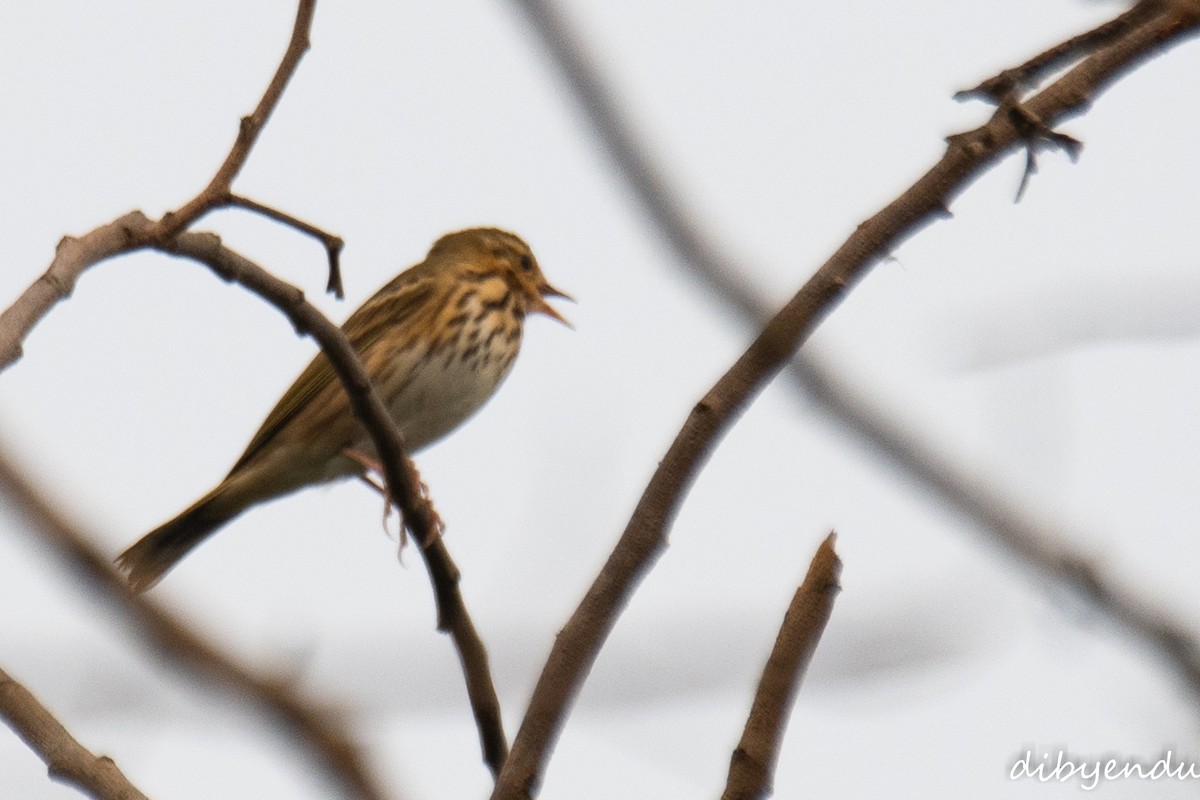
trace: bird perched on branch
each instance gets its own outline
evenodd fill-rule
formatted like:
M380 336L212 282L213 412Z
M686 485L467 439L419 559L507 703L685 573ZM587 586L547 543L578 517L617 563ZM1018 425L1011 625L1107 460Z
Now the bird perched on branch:
M528 245L514 234L494 228L475 228L445 235L435 243L423 261L398 275L353 313L341 327L402 434L409 453L439 440L478 410L506 377L520 348L525 316L537 312L568 324L545 298L567 296L547 283ZM313 484L364 474L376 450L350 409L348 396L325 355L318 354L276 404L231 470L219 484L182 513L144 536L117 558L118 567L127 573L130 586L139 591L149 588L201 541L251 506Z

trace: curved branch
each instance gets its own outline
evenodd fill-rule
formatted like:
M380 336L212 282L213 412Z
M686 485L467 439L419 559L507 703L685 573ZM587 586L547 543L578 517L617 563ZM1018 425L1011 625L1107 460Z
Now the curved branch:
M946 155L901 196L861 225L769 323L747 351L696 406L652 477L619 542L580 605L556 639L492 798L522 798L532 796L572 701L622 608L665 546L665 534L698 471L725 431L771 378L782 369L811 331L873 264L922 227L945 215L949 202L982 171L1023 144L1011 114L997 112L984 127L949 139ZM1107 48L1092 55L1065 76L1028 101L1026 109L1049 126L1084 110L1099 92L1136 65L1196 31L1200 13L1194 4L1178 4Z
M297 14L288 46L272 80L253 113L242 119L235 142L222 165L207 186L178 210L149 225L140 224L146 218L137 211L90 233L86 246L69 237L62 239L50 268L13 304L0 315L0 371L22 356L21 342L53 305L69 296L79 275L84 269L109 257L151 245L162 246L199 217L228 202L233 181L244 165L251 151L309 45L309 37L316 0L299 0Z
M507 755L507 742L485 648L467 611L458 587L459 572L437 531L436 516L410 461L403 451L400 435L343 333L305 300L302 292L221 245L219 238L212 234L185 232L177 235L163 251L201 261L225 279L243 285L280 309L300 332L311 334L319 343L347 389L351 407L375 443L391 498L398 505L427 565L438 608L438 629L451 635L464 671L469 697L479 730L485 762L496 775ZM82 237L65 239L47 273L13 308L32 307L26 299L40 284L70 286L83 270L105 258L138 249L145 231L155 224L139 212L133 212ZM251 693L268 688L270 683L242 674L193 636L168 632L174 625L164 613L150 613L142 622L152 629L170 633L154 637L169 649L183 640L187 653L204 671L212 672ZM336 751L348 750L336 742L345 738L306 725L312 714L286 697L273 697L268 690L266 701L287 721L300 724L298 729L313 741L330 743ZM75 536L74 557L99 576L103 587L116 597L133 602L125 587L101 555L81 549L82 538ZM0 462L0 482L10 487L22 486L36 496L15 470ZM138 614L155 607L136 603L131 606ZM380 797L373 789L359 789L363 797ZM351 782L367 786L372 782L354 777ZM366 775L360 763L352 773Z
M484 759L495 776L507 757L507 742L502 725L499 701L492 680L485 647L472 622L459 589L459 572L439 533L436 514L404 449L399 430L374 389L366 372L342 331L304 299L302 291L279 279L223 245L215 234L186 232L175 237L166 251L202 262L227 281L233 281L263 298L286 315L298 332L312 336L320 345L347 391L352 412L373 439L391 499L400 507L403 521L418 544L433 586L438 612L438 630L450 634L463 668L470 702L479 729Z
M57 246L55 255L48 269L12 304L0 314L0 372L21 357L23 341L36 324L60 301L70 296L79 277L86 269L103 260L132 251L128 230L130 224L138 219L146 219L138 211L91 231L85 238L64 237Z

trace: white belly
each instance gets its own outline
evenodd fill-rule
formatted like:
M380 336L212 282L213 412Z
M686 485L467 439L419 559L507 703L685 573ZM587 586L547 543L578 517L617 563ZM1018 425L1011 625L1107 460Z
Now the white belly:
M488 359L482 356L464 358L454 350L448 350L431 358L423 358L411 380L389 403L389 410L398 423L408 449L414 452L438 440L475 413L492 395L510 371L514 357L496 357Z

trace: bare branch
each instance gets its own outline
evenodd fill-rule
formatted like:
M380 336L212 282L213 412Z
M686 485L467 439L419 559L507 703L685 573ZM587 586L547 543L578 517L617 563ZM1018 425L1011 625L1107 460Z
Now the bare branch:
M400 510L425 560L438 604L438 629L451 635L462 663L473 711L479 726L484 759L495 775L507 754L507 740L502 728L499 703L489 671L485 648L469 616L458 587L459 572L437 531L436 516L405 453L398 430L372 388L370 381L342 332L304 299L303 293L224 247L216 235L186 232L179 234L162 250L201 261L227 280L238 282L271 302L290 319L297 330L316 338L349 392L352 410L374 440L389 488L389 494ZM19 339L63 294L47 298L42 286L71 286L81 271L105 258L142 247L146 231L155 224L139 212L133 212L78 239L65 238L46 276L31 287L0 319L0 331L6 319L13 319L12 338L19 350Z
M802 351L788 366L786 374L802 392L891 463L982 528L1013 557L1050 579L1078 591L1124 630L1156 650L1196 696L1200 698L1200 648L1184 626L1171 620L1171 614L1119 589L1117 582L1065 545L1059 532L1033 521L999 492L890 418L880 406L872 404L858 388L846 385L833 367ZM648 215L679 255L681 263L711 286L715 294L755 324L765 324L770 312L742 276L752 273L706 238L676 202L677 192L630 132L623 113L604 86L595 68L586 60L584 50L545 3L530 0L524 3L537 23L537 27L623 175L644 205ZM1132 25L1143 21L1154 0L1070 42L1084 38L1109 41L1114 30L1125 33Z
M0 314L0 372L22 356L22 342L36 324L60 301L70 296L79 277L84 270L101 261L132 250L128 232L130 225L147 220L139 211L132 213L94 230L82 238L64 237L57 246L55 256L47 270L9 307Z
M779 751L797 690L831 614L834 599L840 587L838 582L842 565L834 549L836 534L831 532L818 548L803 582L794 595L764 670L740 741L732 756L726 787L721 800L754 800L771 795L772 782Z
M244 165L253 147L309 45L309 36L316 0L300 0L289 44L272 80L253 113L242 119L237 138L224 162L208 185L182 207L147 225L148 219L137 211L88 234L86 243L69 237L62 240L51 266L0 318L0 370L18 359L22 352L21 342L37 322L60 300L70 295L78 275L86 268L107 258L149 245L163 246L174 236L200 217L226 202L231 193L232 182Z
M180 209L155 222L136 211L79 239L66 239L48 272L0 317L0 368L20 356L22 339L57 300L68 295L79 272L107 257L147 247L200 260L227 280L236 281L277 306L298 330L317 339L348 393L352 410L374 441L390 496L401 510L404 521L418 543L434 587L438 610L438 630L450 633L462 663L486 761L496 775L508 752L499 706L482 641L474 627L458 589L459 572L438 534L437 517L404 450L399 432L371 385L370 380L342 332L304 300L303 293L224 247L215 235L184 232L185 228L207 212L224 204L237 203L323 238L330 256L330 286L341 291L337 257L340 241L291 216L232 194L231 187L309 45L309 32L316 0L301 0L289 45L272 81L252 114L242 120L238 137L224 163L207 187Z
M332 294L339 300L344 299L344 291L340 268L340 254L345 242L342 238L275 208L260 203L249 198L230 193L226 197L225 203L231 206L239 207L262 215L295 229L321 242L326 249L329 265L329 275L326 292Z
M0 714L14 731L46 763L51 778L72 786L96 800L146 800L145 794L132 785L109 757L97 757L79 743L55 717L33 695L6 672L0 668Z
M984 170L1021 145L1020 132L1008 114L996 113L984 127L952 139L942 160L892 203L862 225L767 325L760 336L694 409L653 476L619 542L574 615L558 636L492 798L532 797L572 701L616 619L639 582L663 551L666 533L690 484L721 436L769 379L784 366L814 327L874 263L918 229L944 215L951 199ZM1200 12L1181 4L1093 55L1027 103L1030 112L1050 126L1085 109L1094 96L1131 68L1196 31ZM537 25L542 25L552 9L540 0L522 0Z
M314 762L351 795L366 800L383 800L386 796L365 764L358 747L349 734L293 692L287 685L270 677L258 675L237 663L234 658L184 624L162 605L129 590L123 578L112 568L110 560L89 542L93 539L64 517L23 475L21 470L0 449L0 488L87 584L115 605L117 609L134 620L146 639L185 668L217 680L271 713L281 728L312 753Z
M1054 46L1016 67L1007 69L970 89L957 92L954 96L955 100L982 99L998 104L1015 99L1022 90L1030 88L1050 73L1067 67L1103 46L1127 34L1130 30L1162 12L1165 0L1139 0L1130 10L1090 31L1080 34Z
M164 243L220 204L223 198L230 193L233 182L242 169L261 133L278 104L287 85L295 73L301 59L310 47L310 31L317 0L299 0L296 18L287 49L272 79L255 109L250 115L242 118L236 139L225 160L206 187L177 211L165 214L158 223L143 233L148 243Z

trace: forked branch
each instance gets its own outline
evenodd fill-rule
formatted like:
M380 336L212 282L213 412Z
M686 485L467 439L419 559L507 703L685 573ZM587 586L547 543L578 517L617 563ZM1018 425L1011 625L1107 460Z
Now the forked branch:
M148 244L164 244L208 212L220 206L223 200L232 190L233 182L244 166L261 133L282 98L283 93L296 71L302 58L310 46L310 33L317 0L299 0L296 17L288 46L274 75L254 111L240 121L238 133L233 146L207 186L198 194L177 210L166 214L155 224L141 234Z
M220 168L206 187L176 211L166 213L159 220L136 226L124 225L120 219L87 234L88 244L81 247L80 240L68 237L62 240L50 269L29 287L0 317L0 371L21 357L23 340L56 303L69 296L80 274L86 269L113 256L147 247L167 248L173 237L207 213L228 204L232 195L232 183L241 170L309 46L309 38L316 0L299 0L296 18L286 51L267 89L253 112L241 120L237 137ZM335 267L332 252L330 286L334 286Z
M153 222L136 210L81 237L64 239L49 269L0 316L0 370L20 357L22 340L56 303L68 296L79 275L88 268L113 256L148 248L200 260L228 280L237 281L283 310L298 330L316 337L347 391L353 411L375 443L390 497L396 503L426 562L437 601L439 630L451 633L463 665L473 709L479 725L485 760L496 774L508 750L484 647L470 620L458 588L458 570L437 533L436 516L407 457L397 427L384 408L358 358L340 330L303 299L303 293L222 246L216 236L186 231L190 225L213 209L236 203L322 238L330 255L330 289L340 292L341 282L336 260L341 240L278 210L232 194L232 182L240 172L309 45L315 0L300 0L290 42L274 76L254 111L242 120L234 144L208 186L180 208ZM122 586L113 586L103 579L99 583L136 613L143 613L145 604L136 602ZM195 663L204 669L211 666L208 660L200 657ZM106 564L98 566L97 575L111 574Z
M954 96L955 100L983 99L997 104L1018 99L1021 92L1032 88L1047 75L1072 65L1087 55L1116 40L1163 11L1169 0L1138 0L1131 9L1108 22L1053 46L1016 67L1006 69L972 88L957 92Z

